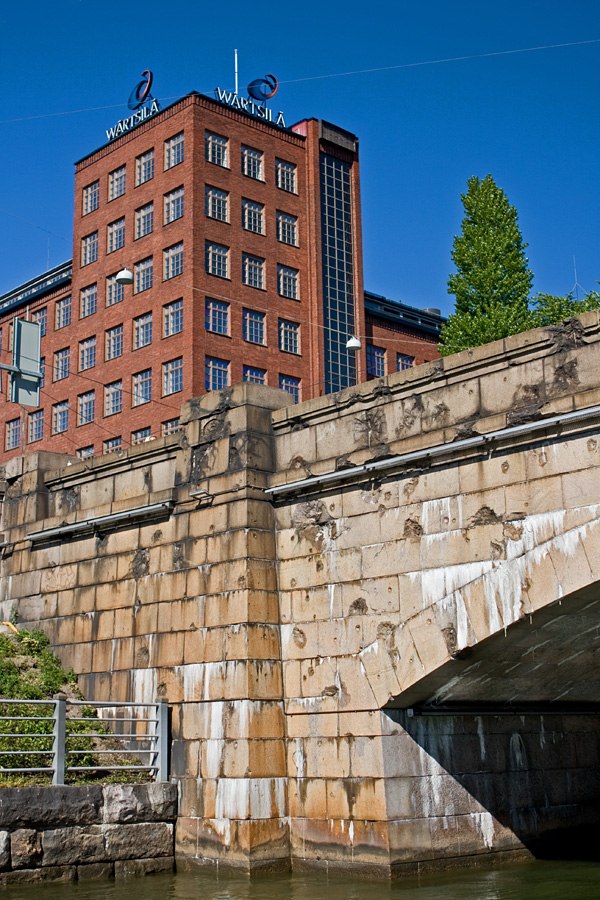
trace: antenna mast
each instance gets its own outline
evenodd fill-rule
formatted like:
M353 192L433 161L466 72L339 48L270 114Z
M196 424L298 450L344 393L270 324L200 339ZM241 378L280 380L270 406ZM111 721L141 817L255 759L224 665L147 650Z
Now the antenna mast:
M235 94L238 95L238 52L236 48L234 51L235 77Z

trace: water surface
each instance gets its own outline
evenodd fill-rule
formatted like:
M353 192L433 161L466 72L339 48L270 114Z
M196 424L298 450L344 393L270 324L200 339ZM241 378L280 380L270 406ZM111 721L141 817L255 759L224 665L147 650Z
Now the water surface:
M248 878L244 876L195 874L158 875L124 881L84 882L11 886L0 892L1 900L322 900L443 900L600 900L600 863L584 862L547 862L537 861L489 870L467 871L389 882L368 882L315 875L278 875Z

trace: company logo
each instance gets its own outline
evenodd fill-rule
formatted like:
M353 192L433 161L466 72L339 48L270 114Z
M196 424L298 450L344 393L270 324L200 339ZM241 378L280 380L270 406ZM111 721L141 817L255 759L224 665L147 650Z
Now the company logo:
M109 142L119 137L124 133L131 130L144 121L160 112L160 107L158 101L154 99L150 92L154 75L148 69L142 73L142 81L139 82L131 93L128 102L128 108L134 113L126 119L121 120L114 126L106 131L106 135Z
M150 91L153 79L153 73L146 69L142 74L142 78L146 79L139 82L130 95L128 102L128 108L133 111L139 109L145 101L147 99L153 99L150 93Z
M278 81L275 76L271 74L267 74L263 79L255 79L247 87L248 93L251 98L260 102L271 98L277 93L278 87Z

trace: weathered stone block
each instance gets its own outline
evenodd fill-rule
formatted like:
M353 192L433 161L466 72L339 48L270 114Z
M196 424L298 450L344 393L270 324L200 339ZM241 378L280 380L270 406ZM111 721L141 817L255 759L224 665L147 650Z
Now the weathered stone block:
M77 881L100 880L105 880L114 876L114 864L111 862L103 862L101 863L94 863L79 865L77 867Z
M28 828L20 828L13 832L10 837L11 853L11 860L12 868L17 869L24 869L37 866L41 862L42 856L41 834L36 829Z
M169 823L142 823L140 824L107 824L100 826L105 841L107 858L111 860L139 859L142 852L151 857L167 857L173 855L173 825Z
M9 831L0 831L0 871L9 868L11 856L10 835Z
M85 827L76 826L45 830L41 835L44 866L69 865L83 863L103 862L106 858L104 840L99 824Z
M115 879L123 879L166 872L172 872L174 869L175 861L173 856L167 857L143 859L137 859L117 860L114 864L114 873Z
M148 784L130 785L106 785L102 788L104 805L103 810L103 822L112 824L138 822L162 822L175 818L177 811L177 785L157 782Z

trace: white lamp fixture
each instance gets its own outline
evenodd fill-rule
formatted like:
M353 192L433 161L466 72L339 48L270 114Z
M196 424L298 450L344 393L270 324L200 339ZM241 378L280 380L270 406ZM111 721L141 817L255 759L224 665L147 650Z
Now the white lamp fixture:
M125 267L119 271L115 278L116 283L120 285L129 285L133 284L134 280L134 276L132 271Z
M361 341L355 336L353 334L349 339L346 344L346 349L351 350L360 350L362 347Z

